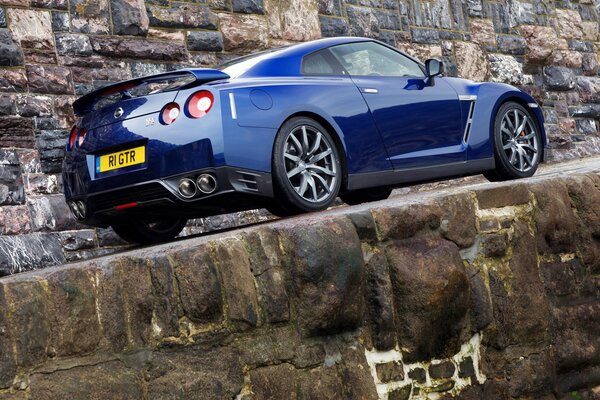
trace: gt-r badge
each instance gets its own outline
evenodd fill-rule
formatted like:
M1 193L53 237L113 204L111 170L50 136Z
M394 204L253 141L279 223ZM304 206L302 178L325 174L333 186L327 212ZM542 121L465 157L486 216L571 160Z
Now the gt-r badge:
M121 117L125 111L120 107L116 109L114 113L114 118L117 119Z
M145 127L146 125L146 127L150 126L154 126L155 122L155 121L153 117L150 117L146 119Z

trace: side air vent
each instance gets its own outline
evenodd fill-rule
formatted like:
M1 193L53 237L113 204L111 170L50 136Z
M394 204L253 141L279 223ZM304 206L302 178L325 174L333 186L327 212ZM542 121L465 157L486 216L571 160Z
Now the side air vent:
M472 125L473 116L475 104L478 96L459 96L461 101L469 102L469 108L467 116L467 120L463 136L463 143L467 144L470 133Z
M247 190L255 191L259 191L258 190L257 176L239 171L237 171L240 175L240 177L236 180L240 183L244 185Z

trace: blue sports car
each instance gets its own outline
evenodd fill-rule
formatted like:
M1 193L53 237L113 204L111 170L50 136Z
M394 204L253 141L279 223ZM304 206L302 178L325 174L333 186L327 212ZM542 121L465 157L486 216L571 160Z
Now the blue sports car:
M337 197L350 204L387 198L392 188L408 183L481 173L493 181L532 176L543 159L546 141L542 112L532 97L514 87L498 83L480 83L443 76L443 63L432 58L423 64L392 47L374 40L356 37L323 39L255 54L233 60L214 69L186 69L117 83L87 94L72 104L78 120L70 133L64 164L64 190L67 203L78 220L92 226L111 226L125 240L141 243L165 241L178 235L188 219L263 207L280 216L327 209Z

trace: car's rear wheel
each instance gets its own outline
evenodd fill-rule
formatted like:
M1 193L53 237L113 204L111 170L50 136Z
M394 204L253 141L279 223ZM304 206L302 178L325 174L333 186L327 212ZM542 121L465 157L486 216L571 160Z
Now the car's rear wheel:
M181 232L187 223L187 219L183 218L164 218L152 220L136 219L129 220L123 224L112 225L113 230L123 239L131 243L147 244L164 242L174 238Z
M533 175L538 168L543 150L541 136L537 121L526 108L516 102L507 102L501 106L496 116L494 127L494 135L493 140L496 169L484 172L484 176L492 181L498 181L529 177Z
M378 201L386 199L391 195L392 189L385 187L379 188L373 188L354 191L346 193L339 196L346 204L351 205L355 205L368 202Z
M282 204L275 208L284 210L286 215L323 210L330 206L336 198L340 190L342 178L342 169L340 155L333 139L324 127L315 120L304 117L295 117L285 122L279 131L275 141L272 161L274 185L276 200Z

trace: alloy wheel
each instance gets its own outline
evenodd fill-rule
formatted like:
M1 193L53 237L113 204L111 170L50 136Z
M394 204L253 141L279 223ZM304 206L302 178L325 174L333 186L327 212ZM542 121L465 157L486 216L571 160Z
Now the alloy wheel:
M535 124L531 121L529 116L520 109L512 108L505 113L502 119L500 128L501 136L502 148L510 165L520 172L527 172L536 166L538 162L540 152L538 136L535 130Z

